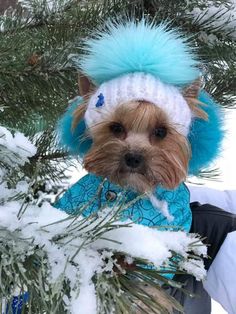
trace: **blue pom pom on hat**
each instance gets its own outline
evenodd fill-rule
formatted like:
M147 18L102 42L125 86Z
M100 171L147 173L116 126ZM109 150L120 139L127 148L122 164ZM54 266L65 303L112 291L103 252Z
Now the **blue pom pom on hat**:
M164 23L156 25L143 19L140 21L128 21L121 23L115 23L109 22L105 30L95 33L92 38L85 41L84 46L85 55L78 59L77 64L81 71L97 85L127 74L140 72L149 74L159 79L164 83L179 86L187 85L199 77L200 72L198 68L199 62L188 42L180 33L172 29L168 29L168 24Z

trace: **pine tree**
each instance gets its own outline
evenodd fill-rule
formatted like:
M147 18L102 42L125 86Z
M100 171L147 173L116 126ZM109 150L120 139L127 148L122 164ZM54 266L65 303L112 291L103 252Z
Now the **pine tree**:
M69 166L78 166L78 161L68 156L67 152L58 146L55 131L56 123L66 108L68 100L78 95L77 76L77 69L73 61L74 57L82 53L81 40L97 27L101 27L108 18L118 18L133 16L140 18L144 15L154 19L156 23L166 20L190 37L198 49L203 65L204 88L224 107L231 107L235 106L236 66L235 48L236 25L233 14L234 4L230 1L218 1L142 0L131 1L117 0L86 1L68 0L26 0L17 4L12 0L13 9L1 2L0 29L0 166L0 207L11 210L14 203L15 224L19 222L18 229L9 229L9 224L0 223L0 235L1 239L0 260L1 273L0 296L3 308L12 304L13 295L18 295L17 303L24 297L24 292L29 293L29 299L24 309L25 313L54 313L65 313L71 301L79 291L79 287L68 284L68 276L64 276L62 270L61 277L53 282L47 279L49 272L47 252L37 239L27 238L26 233L22 233L22 228L31 223L27 219L27 212L37 211L38 205L50 210L41 200L46 197L42 193L47 192L49 184L56 192L63 187L62 181L66 178L65 171ZM100 313L112 313L112 308L117 313L129 313L132 302L143 301L141 308L147 306L153 310L164 312L164 306L155 301L141 288L136 287L136 283L130 284L129 278L141 279L161 290L159 282L165 280L161 272L146 270L136 265L147 262L138 257L130 264L124 260L127 252L113 253L108 250L106 255L103 251L102 260L113 264L108 272L112 272L115 266L120 276L109 276L104 272L93 278L97 291ZM61 232L61 236L52 228L50 237L43 238L49 242L61 247L74 236L74 231L82 228L84 223L87 228L92 227L91 237L85 240L90 243L95 241L109 230L116 229L117 219L115 214L106 218L100 228L89 221L83 222L81 217L58 218L61 222L52 221ZM176 302L165 295L168 305L179 308ZM175 264L175 259L184 259L177 251L170 262ZM67 266L78 269L84 265L74 265L72 260ZM195 244L190 241L187 250ZM84 240L84 232L79 233ZM122 273L122 267L126 269L126 273ZM206 171L205 176L213 175ZM120 291L127 292L125 297ZM74 287L74 296L70 291ZM173 272L179 271L172 267Z

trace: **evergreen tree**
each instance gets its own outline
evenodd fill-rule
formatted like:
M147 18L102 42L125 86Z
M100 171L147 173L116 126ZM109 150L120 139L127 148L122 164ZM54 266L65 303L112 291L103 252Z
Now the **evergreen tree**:
M203 62L202 71L204 79L204 87L223 107L233 107L235 103L236 69L235 41L236 31L233 13L235 8L231 1L219 1L145 0L126 1L122 0L81 1L73 0L25 0L17 4L13 1L1 1L0 12L0 134L0 206L10 209L16 203L14 213L18 214L19 222L29 212L42 204L43 192L63 190L62 180L66 179L65 170L72 165L78 166L78 161L68 156L67 152L58 146L55 131L56 123L66 108L69 100L78 94L77 77L77 69L73 61L75 57L83 53L81 40L97 27L101 27L108 18L119 18L133 16L140 18L144 15L154 19L156 23L166 20L190 37L198 49L200 58ZM24 311L31 313L39 313L43 310L47 313L64 313L68 307L72 286L67 284L70 278L62 275L59 280L52 282L46 279L49 273L47 251L41 246L39 240L28 239L21 229L31 222L24 221L16 231L0 223L0 261L1 271L0 296L3 308L11 305L13 296L18 295L24 298L26 290L30 296ZM130 284L128 280L129 275L141 279L160 290L159 281L165 281L160 272L145 271L137 266L141 262L138 255L133 268L125 262L114 263L119 268L126 268L126 273L113 277L108 280L104 273L95 279L100 313L111 313L115 307L116 313L128 313L133 300L142 300L141 309L145 305L153 310L164 311L165 306L154 302L152 298L134 283ZM60 224L63 241L68 240L74 235L74 230L80 231L83 221L69 217ZM90 221L86 221L86 227L92 226L91 238L87 239L90 243L103 235L110 228L114 230L117 219L112 216L99 228ZM61 246L59 234L52 233L45 241ZM165 295L169 305L179 307L174 300ZM127 293L126 297L118 295L120 286ZM120 260L127 252L116 253L116 259ZM104 258L107 262L112 255L112 264L115 259L114 254ZM65 229L64 221L74 228ZM181 255L177 252L173 255L181 259ZM70 261L70 267L78 267ZM79 287L75 286L75 291L79 292ZM213 173L206 172L207 177ZM16 287L18 292L12 292ZM82 240L84 234L80 233ZM20 302L20 297L15 301Z

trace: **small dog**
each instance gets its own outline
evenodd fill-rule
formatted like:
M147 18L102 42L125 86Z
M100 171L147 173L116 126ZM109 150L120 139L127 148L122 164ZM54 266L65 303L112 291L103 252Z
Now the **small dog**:
M83 158L84 167L89 173L72 186L57 203L56 207L60 208L71 214L78 214L78 209L85 208L82 215L87 216L108 207L113 208L118 195L124 191L125 208L120 210L120 217L150 227L158 227L160 230L194 232L201 234L196 227L191 229L193 216L190 206L190 194L184 182L188 174L195 174L208 165L219 154L222 137L220 112L217 105L205 91L201 90L201 78L200 63L194 53L195 47L191 48L189 44L178 31L172 30L164 23L158 25L143 19L139 21L134 21L108 23L104 29L95 33L90 39L86 38L83 49L84 54L76 60L79 70L84 74L79 76L79 85L80 97L76 97L71 103L67 111L59 122L58 127L62 142L69 152ZM159 300L165 299L158 292L151 295ZM172 278L174 274L168 274L168 278ZM170 304L165 304L167 310Z
M185 181L188 171L188 163L191 156L191 150L187 137L180 133L172 123L164 110L148 101L128 101L130 102L120 104L114 111L107 112L103 120L89 128L87 136L92 138L93 144L91 148L84 158L84 166L86 170L99 176L108 178L108 180L125 188L131 188L141 193L152 191L156 186L161 185L168 189L175 189L181 182ZM184 97L195 116L203 119L207 119L207 115L204 110L200 107L201 103L197 99L198 93L200 86L199 79L183 92ZM81 76L79 84L81 93L85 100L83 104L77 108L74 114L73 129L83 119L90 99L91 89L91 84L86 77Z

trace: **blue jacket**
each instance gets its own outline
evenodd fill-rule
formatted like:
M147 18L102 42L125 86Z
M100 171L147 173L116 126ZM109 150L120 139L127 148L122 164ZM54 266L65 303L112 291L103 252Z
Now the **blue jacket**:
M191 210L189 205L190 199L190 194L188 189L185 184L181 184L176 190L167 190L158 186L153 194L160 200L165 200L168 204L169 213L174 216L174 220L170 223L167 219L161 212L161 211L154 207L146 195L142 196L131 190L124 190L120 187L111 183L110 182L92 174L87 174L78 181L70 188L65 193L55 204L54 206L70 214L78 214L82 208L83 216L88 216L105 207L111 207L115 204L119 205L123 201L125 208L121 213L121 219L125 220L130 219L136 223L152 227L154 226L161 227L162 230L183 230L187 232L190 230L192 219Z

